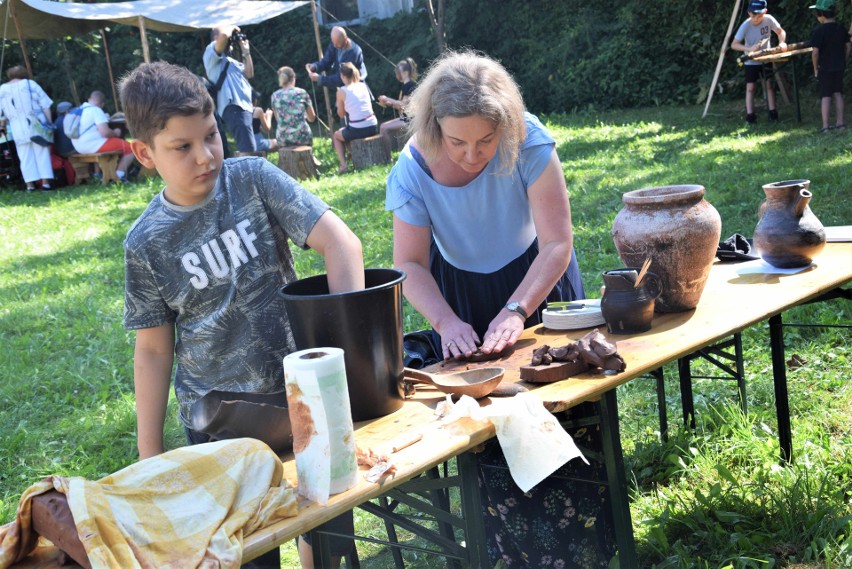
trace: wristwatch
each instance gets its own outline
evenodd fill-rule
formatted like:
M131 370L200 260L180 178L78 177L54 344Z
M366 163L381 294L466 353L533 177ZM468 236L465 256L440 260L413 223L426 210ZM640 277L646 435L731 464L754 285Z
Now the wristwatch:
M507 310L515 312L522 316L525 321L528 317L528 315L524 309L520 305L517 301L511 301L504 306Z

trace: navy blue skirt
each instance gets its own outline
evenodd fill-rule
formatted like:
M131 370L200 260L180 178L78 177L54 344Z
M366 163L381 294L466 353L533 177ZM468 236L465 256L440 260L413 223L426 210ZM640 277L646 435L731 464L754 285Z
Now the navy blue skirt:
M433 240L430 253L430 269L444 298L461 320L471 325L481 340L484 336L490 323L497 314L506 304L525 276L538 254L538 244L536 239L527 251L497 271L488 274L465 271L458 268L446 261ZM547 302L566 301L576 300L585 298L584 288L575 253L572 249L571 259L565 273L556 284L543 303L532 312L525 323L526 328L542 323L541 314ZM439 337L436 346L442 346Z

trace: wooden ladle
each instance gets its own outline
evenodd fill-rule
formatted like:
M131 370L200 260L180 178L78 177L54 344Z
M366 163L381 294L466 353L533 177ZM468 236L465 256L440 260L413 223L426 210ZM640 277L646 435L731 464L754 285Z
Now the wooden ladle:
M458 396L467 395L476 399L484 397L490 394L502 380L505 370L501 367L487 367L477 368L446 374L434 374L410 368L404 367L404 377L411 381L432 384L439 390L445 393Z

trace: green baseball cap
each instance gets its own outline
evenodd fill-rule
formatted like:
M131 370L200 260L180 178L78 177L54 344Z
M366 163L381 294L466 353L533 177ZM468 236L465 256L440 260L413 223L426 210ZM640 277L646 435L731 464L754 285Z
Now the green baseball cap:
M836 0L817 0L814 5L809 6L810 9L815 9L827 11L830 10L835 10L836 6Z

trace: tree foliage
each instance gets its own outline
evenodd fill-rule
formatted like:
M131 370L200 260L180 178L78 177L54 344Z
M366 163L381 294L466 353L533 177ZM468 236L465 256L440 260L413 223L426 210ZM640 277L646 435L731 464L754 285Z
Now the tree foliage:
M605 4L576 0L547 1L538 0L445 0L446 40L450 49L474 48L501 60L520 82L528 107L535 112L622 108L677 103L704 102L734 3L714 0L695 0L689 4L635 0L613 0ZM413 57L423 71L439 53L425 0L420 0L414 11L350 28L350 36L362 46L369 71L368 81L374 93L395 96L400 88L393 75L393 64L405 57ZM94 34L54 40L31 40L26 42L36 79L55 100L73 100L71 77L82 100L95 88L107 93L107 110L115 110L102 35ZM252 82L265 104L277 85L276 68L289 64L297 73L297 83L312 93L303 65L318 58L310 9L300 8L273 19L244 29L252 42L256 73ZM209 32L163 33L147 32L152 60L172 61L202 74L201 54L209 39ZM104 30L115 81L143 60L138 28L115 24ZM788 42L806 41L818 23L806 4L795 0L776 0L769 8L788 32ZM736 65L737 52L727 51L720 84L732 96L740 97L743 89L740 69ZM18 42L5 41L4 68L22 61ZM810 79L808 56L800 56L798 70L804 85ZM838 5L838 21L847 23L852 17L852 10L846 2ZM321 42L324 49L329 40L327 28L321 28ZM744 6L736 19L736 26L746 18Z

